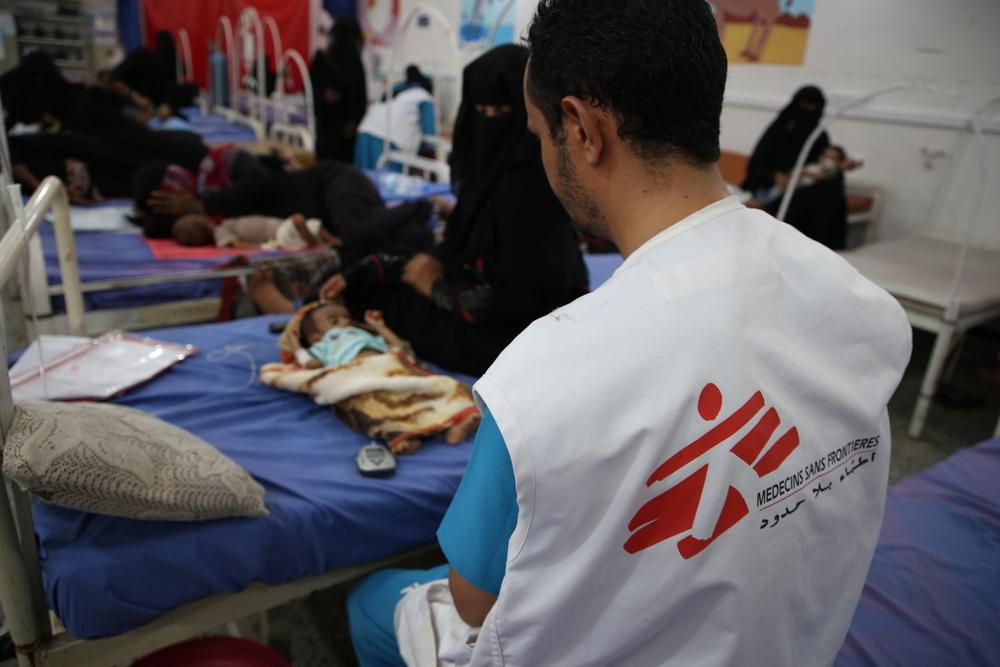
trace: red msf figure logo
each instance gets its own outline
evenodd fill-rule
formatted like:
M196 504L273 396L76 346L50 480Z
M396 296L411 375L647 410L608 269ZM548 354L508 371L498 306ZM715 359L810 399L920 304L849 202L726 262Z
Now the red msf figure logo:
M707 539L699 539L689 533L676 544L680 554L685 560L695 556L750 512L742 493L731 485L735 477L741 477L752 470L758 480L775 471L799 445L798 430L793 427L782 435L764 452L765 448L782 421L774 408L768 409L752 428L728 450L736 458L719 462L715 451L743 428L765 408L765 399L759 390L738 409L707 432L662 463L646 481L647 487L664 480L699 459L706 460L704 464L641 507L631 519L627 529L633 534L624 544L625 551L633 554L693 529L698 523L703 529L695 534L707 535ZM721 410L723 398L718 386L710 383L702 389L698 403L698 414L707 422L715 421ZM716 500L710 497L705 500L717 507L704 507L703 495L710 472L709 458L713 459L712 466L725 471L725 479L719 480L715 474L711 476L716 483L726 484L728 488L720 510L721 493ZM717 486L713 483L709 488L710 493ZM732 462L742 469L733 469Z

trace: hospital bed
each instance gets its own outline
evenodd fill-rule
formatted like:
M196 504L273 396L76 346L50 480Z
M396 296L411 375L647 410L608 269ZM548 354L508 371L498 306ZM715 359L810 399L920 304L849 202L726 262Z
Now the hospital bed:
M88 317L87 334L97 334L114 328L143 329L216 320L220 305L220 289L223 279L245 276L256 267L252 262L243 266L227 267L234 257L228 256L201 259L157 260L135 226L126 223L115 230L114 217L121 218L124 202L118 201L107 206L71 208L77 258ZM65 328L65 310L62 303L63 290L55 229L46 223L39 230L44 265L35 267L35 304L43 316L39 321L38 333L51 333ZM366 172L388 204L449 193L449 186L393 172L378 170ZM253 260L267 261L278 258L282 254L271 253L245 253Z
M948 459L891 487L888 493L882 529L863 593L844 645L835 662L836 667L887 667L894 664L912 667L951 665L995 665L1000 654L1000 501L1000 437L963 450Z
M957 241L939 238L920 232L909 236L867 245L842 253L843 257L868 278L894 296L903 307L912 326L935 334L936 339L924 376L908 429L912 438L921 436L931 404L946 370L948 356L956 351L965 333L971 328L1000 317L1000 251L974 247L971 242L974 226L982 216L985 190L989 181L986 147L981 120L1000 100L996 97L974 113L967 124L976 140L979 166L978 190L961 239ZM803 146L777 217L781 220L788 207L809 151L818 137L831 122L851 109L877 96L902 90L927 89L923 85L902 84L878 90L850 101L820 123ZM1000 437L1000 421L996 433Z
M910 434L916 438L921 434L933 396L944 373L948 356L969 329L1000 317L1000 252L974 247L968 248L959 282L955 284L955 268L962 251L962 243L921 234L866 245L841 255L868 278L894 296L903 307L912 326L935 334L936 338L909 428Z
M222 15L217 23L215 44L221 47L226 60L228 103L216 105L210 112L214 115L251 128L258 142L267 139L309 151L314 151L316 126L312 87L307 63L299 53L292 49L283 50L280 33L273 17L261 17L254 7L246 7L240 12L235 29L229 18ZM274 92L268 97L266 89L267 71L265 55L269 43L276 60L276 83ZM289 95L287 90L290 74L294 71L302 88L301 94ZM214 75L209 57L209 80Z
M0 499L0 597L22 664L83 667L119 663L383 566L430 543L464 470L472 448L428 441L417 453L400 460L397 475L386 480L360 477L353 456L366 439L340 423L330 411L300 396L258 385L254 380L260 364L278 359L277 336L267 330L280 316L149 332L156 339L195 345L200 352L155 380L119 398L116 402L148 411L207 440L248 470L265 488L268 517L187 523L146 522L86 514L48 505L12 487ZM27 214L28 234L40 225L45 208L53 208L66 285L79 285L64 190L56 179L47 179L32 198ZM26 243L15 229L0 242L0 286L10 277ZM77 334L86 328L82 294L72 289L66 294L69 331ZM0 378L0 426L8 433L13 415L6 369ZM57 615L69 631L52 637L47 609Z

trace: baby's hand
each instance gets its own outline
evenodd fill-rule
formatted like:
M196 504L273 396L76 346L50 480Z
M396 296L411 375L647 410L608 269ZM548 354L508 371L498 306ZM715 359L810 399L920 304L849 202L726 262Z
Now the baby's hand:
M378 310L367 310L364 316L365 322L374 328L380 329L386 326L382 312Z

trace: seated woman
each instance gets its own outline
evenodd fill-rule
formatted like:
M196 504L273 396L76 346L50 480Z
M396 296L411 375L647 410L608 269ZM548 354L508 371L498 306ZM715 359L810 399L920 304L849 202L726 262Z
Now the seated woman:
M324 299L344 298L354 314L370 309L381 310L388 324L411 343L419 356L454 371L480 375L528 323L586 292L588 281L576 233L545 177L538 140L528 131L522 85L528 54L521 46L505 45L486 53L466 67L463 79L463 98L455 128L452 173L459 200L448 218L443 241L431 254L407 252L405 248L387 248L355 269L331 277L320 291Z
M781 196L775 197L773 188L783 189L803 147L822 119L826 101L822 91L817 86L805 86L797 91L790 102L768 128L755 147L750 159L742 189L749 191L768 212L775 214L780 204ZM834 249L842 249L846 241L847 219L846 197L842 175L840 171L831 178L820 179L796 191L784 220L810 237ZM829 136L824 131L812 146L806 160L807 164L816 164L830 147Z

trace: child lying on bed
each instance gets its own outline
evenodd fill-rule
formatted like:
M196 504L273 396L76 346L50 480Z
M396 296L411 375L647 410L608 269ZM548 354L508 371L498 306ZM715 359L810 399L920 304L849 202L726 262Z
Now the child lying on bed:
M309 248L329 248L342 246L341 240L324 229L320 220L314 218L307 220L303 215L295 214L286 219L260 215L250 215L226 219L216 225L207 214L192 213L181 216L174 224L171 237L178 243L185 246L201 246L214 245L221 248L301 250Z
M332 405L335 411L348 425L370 437L386 441L395 454L406 454L415 451L425 438L439 434L447 443L456 444L466 439L478 426L480 417L467 386L448 376L432 374L414 363L409 345L388 328L378 311L368 311L365 316L366 326L353 323L346 308L337 303L316 303L302 308L286 328L279 343L285 359L295 359L297 363L268 364L261 369L260 382L278 388L310 394L320 405Z

